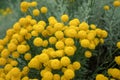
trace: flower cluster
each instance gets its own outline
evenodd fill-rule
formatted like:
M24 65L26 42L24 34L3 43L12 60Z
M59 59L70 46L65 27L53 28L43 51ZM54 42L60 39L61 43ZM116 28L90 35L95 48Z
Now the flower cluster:
M32 10L32 14L35 16L39 16L40 12L44 14L47 13L48 9L44 6L40 8L41 9L36 8L38 4L36 1L30 2L23 1L22 3L21 1L20 7L22 12L27 12L29 9L30 8L34 7L34 10Z
M28 80L31 78L35 78L43 80L70 80L74 79L76 75L76 71L80 70L81 66L82 67L81 63L79 59L79 55L83 53L84 57L88 59L92 57L93 53L92 52L99 44L103 44L105 39L108 35L107 31L99 28L94 24L90 24L90 25L86 22L80 22L80 20L76 18L69 20L69 16L66 14L64 14L60 17L62 21L58 21L54 16L49 16L47 21L34 19L31 15L28 15L24 17L22 17L14 24L12 28L8 29L6 32L6 36L2 39L0 39L0 80ZM33 1L34 2L27 2L25 1L20 4L21 11L26 13L29 7L35 7L37 6L37 2ZM34 9L33 11L33 15L35 16L39 16L40 12L45 14L47 12L47 8L46 7L42 7L39 11L39 9ZM37 76L29 76L30 72L33 69L37 70L39 75ZM100 80L99 76L103 78L100 79L106 78L105 76L100 74L96 78L96 80ZM119 58L117 56L115 59L116 63L120 64L119 62ZM83 49L83 51L79 52L81 51L78 49ZM109 73L113 76L114 78L114 74ZM75 56L78 55L78 58Z
M114 0L113 3L113 5L115 8L120 7L120 1L118 0ZM109 10L110 8L110 6L109 5L105 5L103 8L105 9L103 10Z

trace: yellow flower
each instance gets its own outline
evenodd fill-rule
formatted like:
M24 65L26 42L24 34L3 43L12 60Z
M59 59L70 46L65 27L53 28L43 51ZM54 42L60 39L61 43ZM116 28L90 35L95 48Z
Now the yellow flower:
M102 38L106 38L108 35L107 31L103 30L101 32L101 36Z
M9 63L13 66L17 66L18 64L18 62L14 60Z
M48 71L46 71L43 76L43 80L53 80L53 76L52 72Z
M109 75L110 73L112 77L115 78L119 79L120 77L120 70L116 68L112 68L110 72L109 70Z
M96 38L93 40L95 45L96 47L99 43L100 42L98 38Z
M29 6L29 3L25 1L23 1L22 3L21 1L20 8L21 6L21 11L24 12L26 12Z
M47 37L49 33L47 30L43 30L42 32L42 36L45 37Z
M91 29L96 29L96 25L92 24L90 26Z
M59 57L65 56L64 55L64 50L57 50L56 52L56 56Z
M102 38L98 41L102 44L104 43L104 39Z
M15 31L19 31L21 28L20 23L16 22L13 26L13 28Z
M63 74L61 77L61 80L69 80L67 79L66 78Z
M30 80L29 77L26 76L21 79L23 80Z
M71 56L74 55L75 51L75 49L74 48L70 46L66 46L64 49L65 54L67 54L67 56Z
M95 38L95 34L91 32L87 34L87 39L89 40L93 40Z
M111 8L107 5L106 4L103 8L105 9L103 10L109 10Z
M19 58L20 54L16 51L14 52L12 52L12 57L15 58Z
M55 30L58 30L56 31L61 30L62 30L63 26L63 24L61 23L56 23L54 26Z
M5 58L0 57L0 66L4 66L7 62Z
M49 40L50 45L51 44L55 44L57 41L56 37L50 37Z
M120 65L120 56L116 56L115 59L114 59L117 64Z
M87 36L87 32L83 30L80 30L77 35L78 35L78 38L83 39L85 39Z
M3 49L1 53L1 57L6 58L8 58L10 54L9 50L7 49Z
M66 79L70 79L69 80L74 78L75 76L75 74L73 70L69 69L67 69L66 71L65 69L64 75Z
M38 47L42 46L43 41L42 38L38 37L37 37L33 40L33 44Z
M25 61L26 60L30 60L32 57L30 53L26 53L24 56Z
M27 31L30 32L33 30L33 26L30 26L26 27Z
M30 6L35 7L37 6L37 2L36 1L32 1L30 4Z
M69 20L69 16L65 14L61 16L61 21L66 22Z
M62 66L68 66L71 62L69 57L65 56L61 58L60 61Z
M80 22L79 19L75 18L76 19L71 20L69 23L70 26L78 26Z
M64 45L63 41L60 41L56 42L55 46L57 50L58 49L64 49Z
M8 29L6 32L7 37L8 36L12 36L14 33L14 29Z
M44 40L42 44L43 47L47 47L48 45L48 41L46 40Z
M81 30L85 30L85 31L89 29L89 25L85 22L82 22L79 26L80 31Z
M76 30L72 28L69 28L64 31L66 32L64 32L66 37L73 37L71 38L76 37L77 33L77 31Z
M20 25L25 25L26 23L26 19L22 17L23 18L20 18L18 22L19 22Z
M56 52L54 51L50 51L49 54L51 58L56 58L57 56L56 57Z
M85 51L84 55L85 55L86 58L91 58L92 57L92 53L89 51Z
M28 33L25 35L25 39L29 40L32 36L31 33Z
M34 9L33 12L34 17L35 16L39 16L40 12L39 9Z
M24 54L27 50L27 49L26 45L21 45L23 44L17 46L17 50L20 54Z
M20 69L16 67L14 67L14 69L13 67L11 71L10 71L12 76L17 77L18 77L19 74L20 76Z
M96 46L94 42L92 43L90 43L89 48L90 49L95 49Z
M28 66L24 66L22 70L22 75L27 75L30 70Z
M91 42L87 39L84 39L80 41L81 46L85 48L89 47L90 43Z
M57 21L54 17L50 17L49 19L48 17L49 24L50 26L54 26L57 22Z
M34 19L31 19L30 24L32 25L34 25L38 22Z
M60 75L58 74L54 74L53 76L53 80L60 80Z
M95 30L98 37L101 37L102 30L100 28L96 28Z
M74 44L74 40L71 38L66 38L65 41L65 45L68 46L73 46Z
M76 61L75 62L74 61L72 65L75 70L79 70L81 66L80 62Z
M113 6L118 7L120 6L120 1L117 0L113 2Z
M61 31L56 31L55 33L55 37L58 39L62 39L64 37L64 33Z
M42 25L44 28L46 26L46 22L42 20L41 19L38 23L38 25Z
M39 35L37 31L33 30L31 33L32 36L38 36Z
M41 54L37 56L39 62L44 63L48 61L49 61L49 56L45 53L41 53Z
M18 44L18 40L16 39L12 39L11 38L10 43L15 43L17 45Z
M20 35L24 36L25 35L29 32L25 29L23 27L20 31Z
M107 80L109 79L102 74L97 74L96 79L94 80Z
M42 12L40 13L45 13L43 14L47 13L48 10L47 7L41 7L40 11Z
M6 80L4 78L0 78L0 80Z
M29 69L30 68L34 68L39 70L40 68L40 63L37 58L32 58L28 64Z
M8 72L14 67L10 64L6 64L4 68L5 71Z
M52 60L51 61L51 68L56 69L60 69L61 68L61 64L59 60L58 59L54 59Z
M34 25L33 28L34 30L40 33L44 30L45 27L43 25L37 24L39 25Z
M0 45L0 53L4 48L4 46L2 45Z
M119 43L118 41L116 46L120 49L120 41Z
M11 52L16 50L17 49L17 45L16 44L11 42L11 44L10 42L7 46L9 51L11 51Z

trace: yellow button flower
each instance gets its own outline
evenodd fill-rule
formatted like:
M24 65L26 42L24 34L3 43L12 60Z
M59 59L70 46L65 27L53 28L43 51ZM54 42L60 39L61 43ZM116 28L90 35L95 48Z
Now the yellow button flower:
M79 26L80 31L81 30L85 30L85 31L89 29L89 25L85 22L82 22Z
M64 37L64 33L61 31L56 31L55 33L55 37L58 39L62 39Z
M26 45L21 45L23 44L17 46L17 50L19 53L24 54L27 50L27 49Z
M7 60L4 58L0 57L0 66L4 66L6 64Z
M74 55L75 51L75 49L74 48L70 46L66 46L64 49L64 51L67 56L71 56Z
M81 65L80 62L76 61L75 62L74 61L72 65L75 70L76 70L80 69Z
M120 1L117 0L113 2L113 6L118 7L120 6Z
M64 42L63 41L60 41L56 42L55 46L57 50L58 49L64 49Z
M102 74L97 74L96 79L94 80L107 80L109 79Z
M34 9L33 12L34 17L35 16L39 16L40 12L39 9Z
M102 8L105 10L109 10L111 8L107 5L106 5Z
M47 7L41 7L40 11L42 12L40 13L45 13L43 14L47 13L48 10Z
M120 49L120 41L119 43L118 41L116 46Z
M90 44L90 41L88 39L84 39L80 41L81 46L85 48L88 48Z
M26 53L24 56L25 61L26 60L30 60L32 57L33 56L29 53Z
M117 64L120 65L120 56L116 56L115 59L114 59Z
M84 55L85 55L86 58L91 58L92 57L92 53L89 51L85 51Z
M65 14L61 16L61 21L66 22L69 20L69 19L68 15Z
M60 69L61 68L61 64L59 60L58 59L54 59L52 60L51 61L51 67L54 69Z
M46 71L43 76L43 80L53 80L53 76L52 72L48 71Z
M73 70L69 69L67 69L66 71L65 69L64 75L66 79L73 79L75 76L75 74Z
M68 66L71 62L69 57L65 56L61 58L60 61L62 66Z
M74 44L74 40L71 38L66 38L65 41L65 45L68 46L73 46Z
M42 46L43 41L40 37L36 37L33 41L33 44L38 47Z

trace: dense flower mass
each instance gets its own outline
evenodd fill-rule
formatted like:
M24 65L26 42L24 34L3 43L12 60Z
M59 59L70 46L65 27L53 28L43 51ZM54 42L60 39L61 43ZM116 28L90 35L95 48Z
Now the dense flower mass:
M107 37L107 31L98 28L93 24L89 26L89 24L85 22L80 23L79 19L75 18L75 19L69 21L69 15L64 14L60 17L62 22L58 22L56 18L52 16L48 18L48 24L43 20L38 21L32 18L32 16L28 15L25 17L20 18L18 22L16 22L13 26L13 28L7 30L6 39L1 40L0 49L1 53L0 54L1 55L0 60L1 61L0 66L1 66L6 70L2 72L7 75L6 76L1 78L15 80L25 80L29 79L30 75L29 77L27 76L29 73L30 69L34 69L38 70L40 74L38 77L41 76L43 80L53 80L54 78L59 80L61 77L61 80L65 80L65 79L69 80L74 78L75 76L75 71L79 70L82 67L80 62L76 60L72 60L70 57L81 54L76 51L80 47L87 49L89 49L83 53L84 54L86 58L90 58L92 56L92 52L88 51L89 50L92 50L101 43L100 43L102 38L103 39ZM22 2L21 5L21 9L24 13L30 6L37 6L37 3L35 2L30 3L26 2ZM21 71L19 68L19 63L20 63L18 59L22 57L25 60L27 64L23 67ZM39 9L34 9L33 11L33 15L38 17L40 12ZM47 12L47 8L45 7L40 8L42 14ZM67 22L68 21L70 22L66 26L63 22ZM57 70L61 73L59 74L53 71ZM41 49L39 50L37 52L37 49ZM1 42L4 41L4 44ZM33 52L31 51L34 50Z
M111 59L115 58L109 65L107 61L102 65L100 59L103 54L101 53L105 53L104 55L107 56L106 52L107 51L102 49L104 48L109 49L105 47L104 46L105 40L108 36L109 35L107 31L98 27L97 25L93 24L89 24L89 22L80 20L76 18L71 19L71 18L70 14L64 14L67 12L61 12L61 13L58 20L56 16L49 15L48 8L45 6L40 5L41 6L43 7L38 8L39 4L35 1L30 2L24 1L22 1L20 5L20 9L24 14L25 12L25 16L20 18L18 21L13 24L12 28L8 29L4 38L0 40L0 80L33 80L31 79L38 80L79 80L78 76L82 74L82 70L84 72L83 74L87 75L92 72L93 67L94 68L98 68L92 73L96 73L93 75L89 77L94 77L95 80L113 80L120 79L120 71L119 67L120 63L120 56L116 54L111 54ZM116 0L112 3L115 8L120 6L120 0ZM104 10L109 11L112 7L108 5L104 5ZM120 42L118 41L116 45L117 49L116 51L120 49ZM98 66L91 65L91 62L89 61L92 60ZM110 67L114 62L115 64L118 68L114 68L114 66ZM101 68L101 65L102 66L106 65L107 63L108 67ZM102 70L106 70L105 74L99 73L103 71ZM88 72L86 68L87 68L90 66L92 66ZM104 60L108 60L110 58L103 57ZM100 70L97 74L97 71L100 66ZM98 48L102 48L97 53ZM85 64L90 64L90 65L89 66L87 65ZM108 52L111 53L113 52ZM94 59L97 58L99 59Z

